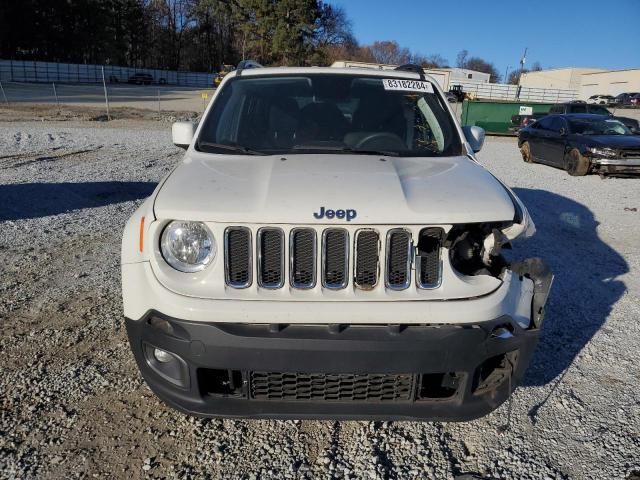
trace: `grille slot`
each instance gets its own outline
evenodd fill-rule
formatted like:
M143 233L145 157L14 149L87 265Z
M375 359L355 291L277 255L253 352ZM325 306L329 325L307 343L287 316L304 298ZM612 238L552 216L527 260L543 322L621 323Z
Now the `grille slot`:
M442 228L425 228L420 232L416 258L416 280L418 288L427 289L431 289L439 287L441 280L442 270L440 253L441 242L444 232Z
M224 238L225 258L225 280L228 285L234 288L245 288L251 285L252 281L252 257L251 232L248 228L242 227L230 227L225 230Z
M377 401L393 402L402 401L411 401L414 396L416 376L412 374L362 374L340 373L336 374L326 373L297 373L263 372L255 371L250 373L250 394L252 399L267 400L313 401L353 401L358 402Z
M379 276L379 236L377 232L373 230L360 230L356 232L355 244L355 285L359 288L367 290L373 288L377 285Z
M386 284L388 288L396 290L402 290L408 288L411 280L411 252L412 248L411 239L411 233L402 229L392 229L387 234L386 261Z
M284 283L284 234L281 229L273 228L263 228L258 231L258 238L257 242L258 246L258 281L260 286L264 288L275 289L281 288Z
M347 231L343 229L328 229L323 232L323 287L330 289L341 289L346 287L348 282L348 276L349 236Z
M620 156L623 158L640 158L640 149L625 149L620 151Z
M293 288L308 289L315 287L316 282L316 234L314 229L293 229L290 235L290 283Z

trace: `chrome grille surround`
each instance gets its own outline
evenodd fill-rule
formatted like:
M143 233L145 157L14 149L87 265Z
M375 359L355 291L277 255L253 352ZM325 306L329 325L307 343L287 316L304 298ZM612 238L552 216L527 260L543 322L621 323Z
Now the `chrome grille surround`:
M388 231L386 237L386 255L385 284L387 288L394 290L404 290L408 288L411 283L411 269L413 253L412 236L410 231L400 228L395 228Z
M225 281L227 285L233 288L243 289L249 287L252 283L253 262L252 253L252 237L251 230L246 227L227 227L224 232L224 250L225 272ZM245 255L246 261L245 263L241 255ZM246 263L246 265L241 264Z
M447 229L439 226L423 226L401 227L389 226L361 227L316 225L286 226L259 225L255 227L229 225L221 229L224 233L224 273L226 286L235 290L280 290L287 287L293 292L330 290L339 291L349 288L354 292L378 292L386 290L394 295L401 291L408 292L411 287L413 292L439 289L442 284L446 257L443 243Z
M257 275L258 279L258 284L261 288L272 289L278 289L284 287L285 269L284 232L281 228L267 227L263 227L258 230L257 235L256 247L257 251L256 254L258 271Z
M442 247L442 237L444 233L443 229L439 227L430 227L420 230L419 237L418 248L415 255L416 263L415 267L416 275L416 284L419 289L436 289L440 287L442 283L443 264L441 251ZM427 245L421 245L423 235L428 238ZM422 246L426 247L425 251L419 250Z
M289 269L290 275L289 282L292 287L298 289L311 289L315 287L317 280L317 237L315 229L309 228L295 228L290 231L289 248ZM310 253L305 251L311 249Z
M349 233L346 229L340 228L328 228L323 231L322 238L322 284L324 288L335 290L344 289L348 285L349 277L349 254L350 248L349 237Z
M380 239L379 234L376 230L370 229L360 229L355 232L354 259L354 285L363 290L370 290L375 288L379 282L380 270L379 252L380 248Z

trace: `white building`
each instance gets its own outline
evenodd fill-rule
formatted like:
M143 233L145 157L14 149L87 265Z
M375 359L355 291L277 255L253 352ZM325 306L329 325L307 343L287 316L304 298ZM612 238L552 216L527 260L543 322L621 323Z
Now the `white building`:
M523 73L520 80L520 85L524 87L550 89L573 90L579 90L581 83L582 75L590 73L605 72L605 69L593 68L560 68Z
M449 72L449 79L450 85L454 85L459 82L472 83L490 83L490 74L473 70L461 68L437 68L435 69L430 69L429 72L433 71L436 72Z
M581 78L581 84L579 90L579 99L586 99L593 95L611 95L615 96L621 93L640 92L640 69L627 69L625 70L606 71L600 72L583 74Z

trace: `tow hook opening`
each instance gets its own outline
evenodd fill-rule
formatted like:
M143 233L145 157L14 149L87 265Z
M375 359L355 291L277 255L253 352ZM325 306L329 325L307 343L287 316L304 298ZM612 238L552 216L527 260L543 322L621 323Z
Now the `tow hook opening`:
M480 395L497 389L513 375L517 365L518 355L518 351L516 350L488 358L477 368L473 379L472 390L475 395Z
M446 373L422 374L420 378L420 384L418 392L419 399L424 400L430 400L445 399L453 397L457 392L461 383L462 375L456 372L450 372Z
M198 384L200 389L201 395L205 396L209 395L238 397L245 396L244 387L246 383L240 370L216 369L201 368L197 370Z

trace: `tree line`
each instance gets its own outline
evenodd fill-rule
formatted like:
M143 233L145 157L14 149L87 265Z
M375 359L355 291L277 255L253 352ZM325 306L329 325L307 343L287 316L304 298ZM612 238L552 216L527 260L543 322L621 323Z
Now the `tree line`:
M254 59L265 65L329 65L338 59L390 64L416 63L428 68L449 66L447 60L438 54L425 55L411 51L394 41L381 40L361 46L353 35L351 22L344 9L321 0L9 0L0 3L0 58L8 59L97 64L109 64L145 68L216 72L225 64L236 64L243 59ZM456 66L490 73L493 82L501 79L494 65L463 50L456 60Z

